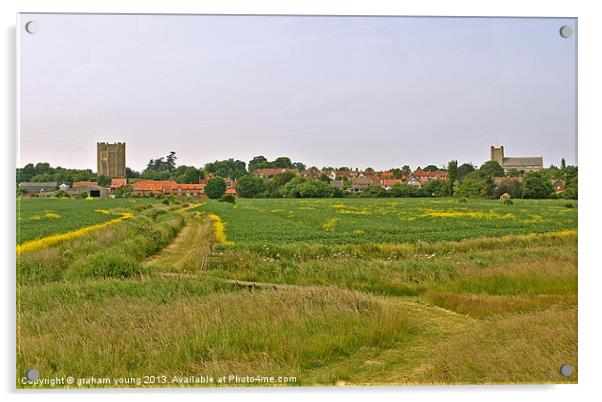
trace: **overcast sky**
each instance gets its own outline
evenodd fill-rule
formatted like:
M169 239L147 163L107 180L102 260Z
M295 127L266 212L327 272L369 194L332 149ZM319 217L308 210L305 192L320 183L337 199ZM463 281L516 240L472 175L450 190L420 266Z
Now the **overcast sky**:
M451 159L478 164L488 161L490 145L504 144L507 156L543 156L545 164L576 163L576 34L565 40L558 31L563 24L577 30L575 19L427 18L402 17L267 17L22 14L19 21L20 119L20 166L43 161L69 168L96 168L96 141L127 142L126 165L141 171L149 160L176 151L179 164L201 166L216 159L235 158L247 162L257 154L271 159L283 155L310 165L384 168L446 163ZM39 31L32 35L23 30L29 20L38 21Z

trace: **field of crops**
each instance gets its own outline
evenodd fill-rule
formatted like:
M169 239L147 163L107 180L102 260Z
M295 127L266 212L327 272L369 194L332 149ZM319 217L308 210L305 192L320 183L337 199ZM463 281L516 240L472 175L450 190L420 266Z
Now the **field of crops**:
M559 375L560 364L577 365L577 203L557 200L515 200L513 205L503 206L499 200L413 199L238 199L235 204L214 201L191 203L178 199L165 203L148 200L23 200L19 222L30 237L68 231L114 218L113 212L128 212L131 216L117 223L19 254L17 261L17 387L31 387L18 381L28 368L37 367L42 377L74 377L141 378L150 373L167 379L161 384L110 384L102 386L189 386L250 385L237 383L193 384L172 382L179 376L285 376L298 385L368 385L498 383L577 383L577 371L568 379Z
M17 200L17 244L58 233L63 233L91 225L108 221L116 217L111 212L124 210L138 205L156 202L155 200L115 199L95 199L91 200L81 199L24 198Z
M241 199L235 204L212 202L202 208L219 216L225 222L227 239L238 244L266 243L287 244L298 242L321 243L394 243L424 241L430 242L533 233L541 233L577 228L577 211L575 202L570 203L560 200L515 200L513 205L504 206L499 200L470 200L464 203L454 199L315 199L308 200L294 199L273 199L251 200ZM573 208L566 208L569 203Z

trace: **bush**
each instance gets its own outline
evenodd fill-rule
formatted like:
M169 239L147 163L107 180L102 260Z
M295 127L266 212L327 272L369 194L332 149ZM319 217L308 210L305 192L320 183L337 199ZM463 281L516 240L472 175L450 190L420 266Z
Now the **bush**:
M218 200L221 202L225 202L233 204L236 202L236 198L234 195L230 194L225 194Z
M79 193L78 198L84 199L88 197L88 193L85 191L83 191Z
M564 206L566 208L574 208L574 205L572 203L568 202L569 203L565 203Z
M170 201L167 199L165 199L161 202L166 205L170 205Z
M55 192L55 196L58 198L70 198L70 196L68 192L64 190L59 190Z
M503 198L502 201L503 205L513 205L513 201L509 198Z

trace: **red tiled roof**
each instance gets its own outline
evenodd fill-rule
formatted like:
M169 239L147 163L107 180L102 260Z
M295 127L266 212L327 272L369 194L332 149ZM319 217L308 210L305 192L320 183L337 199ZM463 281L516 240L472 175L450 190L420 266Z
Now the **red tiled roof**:
M449 176L448 175L447 172L438 171L432 172L428 172L419 168L411 175L421 179L422 177L426 178L445 179Z
M192 184L176 184L174 188L174 189L191 190L204 190L206 184L202 183L196 183Z
M162 192L166 191L168 192L180 190L199 190L203 191L206 185L205 183L195 183L191 184L183 183L176 183L175 181L171 180L162 181L158 180L145 180L134 183L133 188L134 191L157 191Z
M127 179L125 178L112 178L111 181L110 188L114 189L115 188L119 188L123 187L127 185Z
M403 184L403 180L401 179L386 178L381 180L383 186L391 186L397 183L402 184Z
M77 187L92 186L97 186L98 184L97 182L93 181L80 181L78 182L73 182L73 188Z
M154 180L145 180L134 183L133 190L136 191L161 191L165 189L170 189L178 185L176 182L171 180L164 181Z

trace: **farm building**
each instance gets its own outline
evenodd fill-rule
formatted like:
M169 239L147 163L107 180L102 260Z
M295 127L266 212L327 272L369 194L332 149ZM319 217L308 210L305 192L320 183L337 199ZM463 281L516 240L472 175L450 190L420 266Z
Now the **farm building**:
M55 190L57 189L57 182L20 182L19 185L19 189L24 191L28 194L33 195L33 194L38 195L53 195Z
M85 192L89 196L93 198L104 198L108 197L109 191L108 189L94 184L88 185L82 185L74 186L69 192L71 196L79 196L80 194Z

